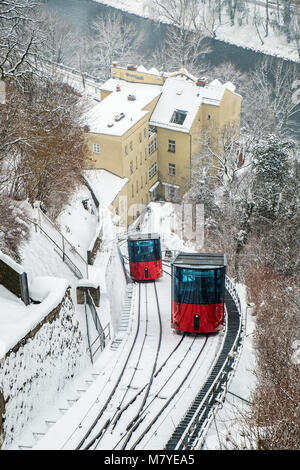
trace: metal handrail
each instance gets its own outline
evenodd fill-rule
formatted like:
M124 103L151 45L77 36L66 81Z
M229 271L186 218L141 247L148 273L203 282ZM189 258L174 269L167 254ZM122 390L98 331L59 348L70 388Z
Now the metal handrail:
M61 253L57 253L62 256L62 259L68 266L76 276L78 278L82 280L83 276L80 270L72 261L59 245L46 233L38 223L38 222L34 221L27 217L27 220L32 223L35 227L37 232L37 226L41 232L50 240Z
M70 246L72 250L82 261L86 266L87 264L87 262L77 250L74 246L60 231L56 226L54 222L43 212L38 208L38 214L42 215L50 224L59 235L62 239L65 242Z
M93 352L92 353L92 357L94 357L96 353L97 353L99 349L103 350L105 348L101 345L105 344L105 341L108 337L109 341L111 338L110 327L110 323L108 323L104 328L101 334L90 344L91 350L97 341L99 340L99 345L97 349ZM105 334L105 332L107 329L109 333Z

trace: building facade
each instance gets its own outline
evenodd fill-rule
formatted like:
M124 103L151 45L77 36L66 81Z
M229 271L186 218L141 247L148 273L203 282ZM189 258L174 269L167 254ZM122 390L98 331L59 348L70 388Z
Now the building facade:
M185 69L172 73L160 73L155 69L147 70L136 66L120 67L113 63L111 70L111 78L102 85L100 93L101 100L85 115L86 135L91 167L105 169L122 178L127 178L128 182L114 203L117 212L127 226L150 201L160 199L178 202L189 188L194 160L202 145L201 135L207 128L212 141L217 141L218 133L227 125L234 125L238 130L242 97L235 92L233 84L229 82L222 85L217 79L210 83L203 79L198 79L190 74Z

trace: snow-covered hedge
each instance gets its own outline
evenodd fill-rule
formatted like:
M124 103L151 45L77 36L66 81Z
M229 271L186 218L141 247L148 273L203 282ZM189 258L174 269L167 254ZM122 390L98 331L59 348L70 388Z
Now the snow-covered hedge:
M88 358L78 323L74 315L74 307L70 295L70 291L68 288L61 303L48 314L42 322L13 348L6 355L0 362L0 448L4 441L4 446L9 445L22 430L26 423L35 417L45 404L50 403L55 399L57 393L65 386L67 382L87 364Z

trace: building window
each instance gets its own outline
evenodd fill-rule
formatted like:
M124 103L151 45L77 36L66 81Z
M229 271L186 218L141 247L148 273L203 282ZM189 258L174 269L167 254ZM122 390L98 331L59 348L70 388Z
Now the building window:
M187 115L187 111L179 110L175 110L172 115L170 122L173 123L181 125L183 124L185 120Z
M175 176L176 174L176 165L171 163L169 163L168 174L171 176Z
M173 187L169 187L168 189L169 197L170 199L174 199L176 195L176 189Z
M175 141L173 140L168 140L168 152L176 153L175 152Z
M128 155L128 145L125 145L125 155Z
M155 151L157 148L157 140L155 137L149 144L148 146L149 154L150 155L155 152Z
M134 150L133 149L133 144L131 140L129 144L130 151Z
M147 132L145 127L144 130L144 138L146 138Z
M133 161L130 161L130 174L133 174Z
M153 126L149 126L148 135L149 140L156 132L157 134L157 128Z
M209 121L211 119L211 115L209 113L208 118Z
M142 165L142 152L140 152L140 165Z
M100 144L96 143L94 143L93 146L93 152L97 154L101 153L100 152Z
M134 186L132 183L132 199L134 196Z
M158 169L157 166L157 162L156 162L150 167L149 172L149 180L156 174Z
M136 182L136 193L138 193L138 179Z
M142 134L140 131L139 136L139 141L141 144L142 140Z
M141 176L141 190L143 187L143 176Z
M145 148L145 160L147 160L147 148Z
M165 196L167 200L174 200L177 196L177 188L172 186L166 186L165 189Z

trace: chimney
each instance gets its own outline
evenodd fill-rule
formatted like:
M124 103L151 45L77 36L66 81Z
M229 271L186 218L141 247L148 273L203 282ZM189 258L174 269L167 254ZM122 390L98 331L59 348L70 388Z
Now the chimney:
M136 100L136 96L131 94L129 94L128 97L128 101L135 101Z
M205 77L200 77L202 78L198 78L196 84L197 86L201 86L203 87L208 83L208 79Z
M127 70L129 70L136 71L137 69L137 65L129 64L127 66Z
M112 67L117 67L118 63L119 62L113 61L112 63Z
M116 86L116 92L120 92L121 91L121 87L118 83Z

